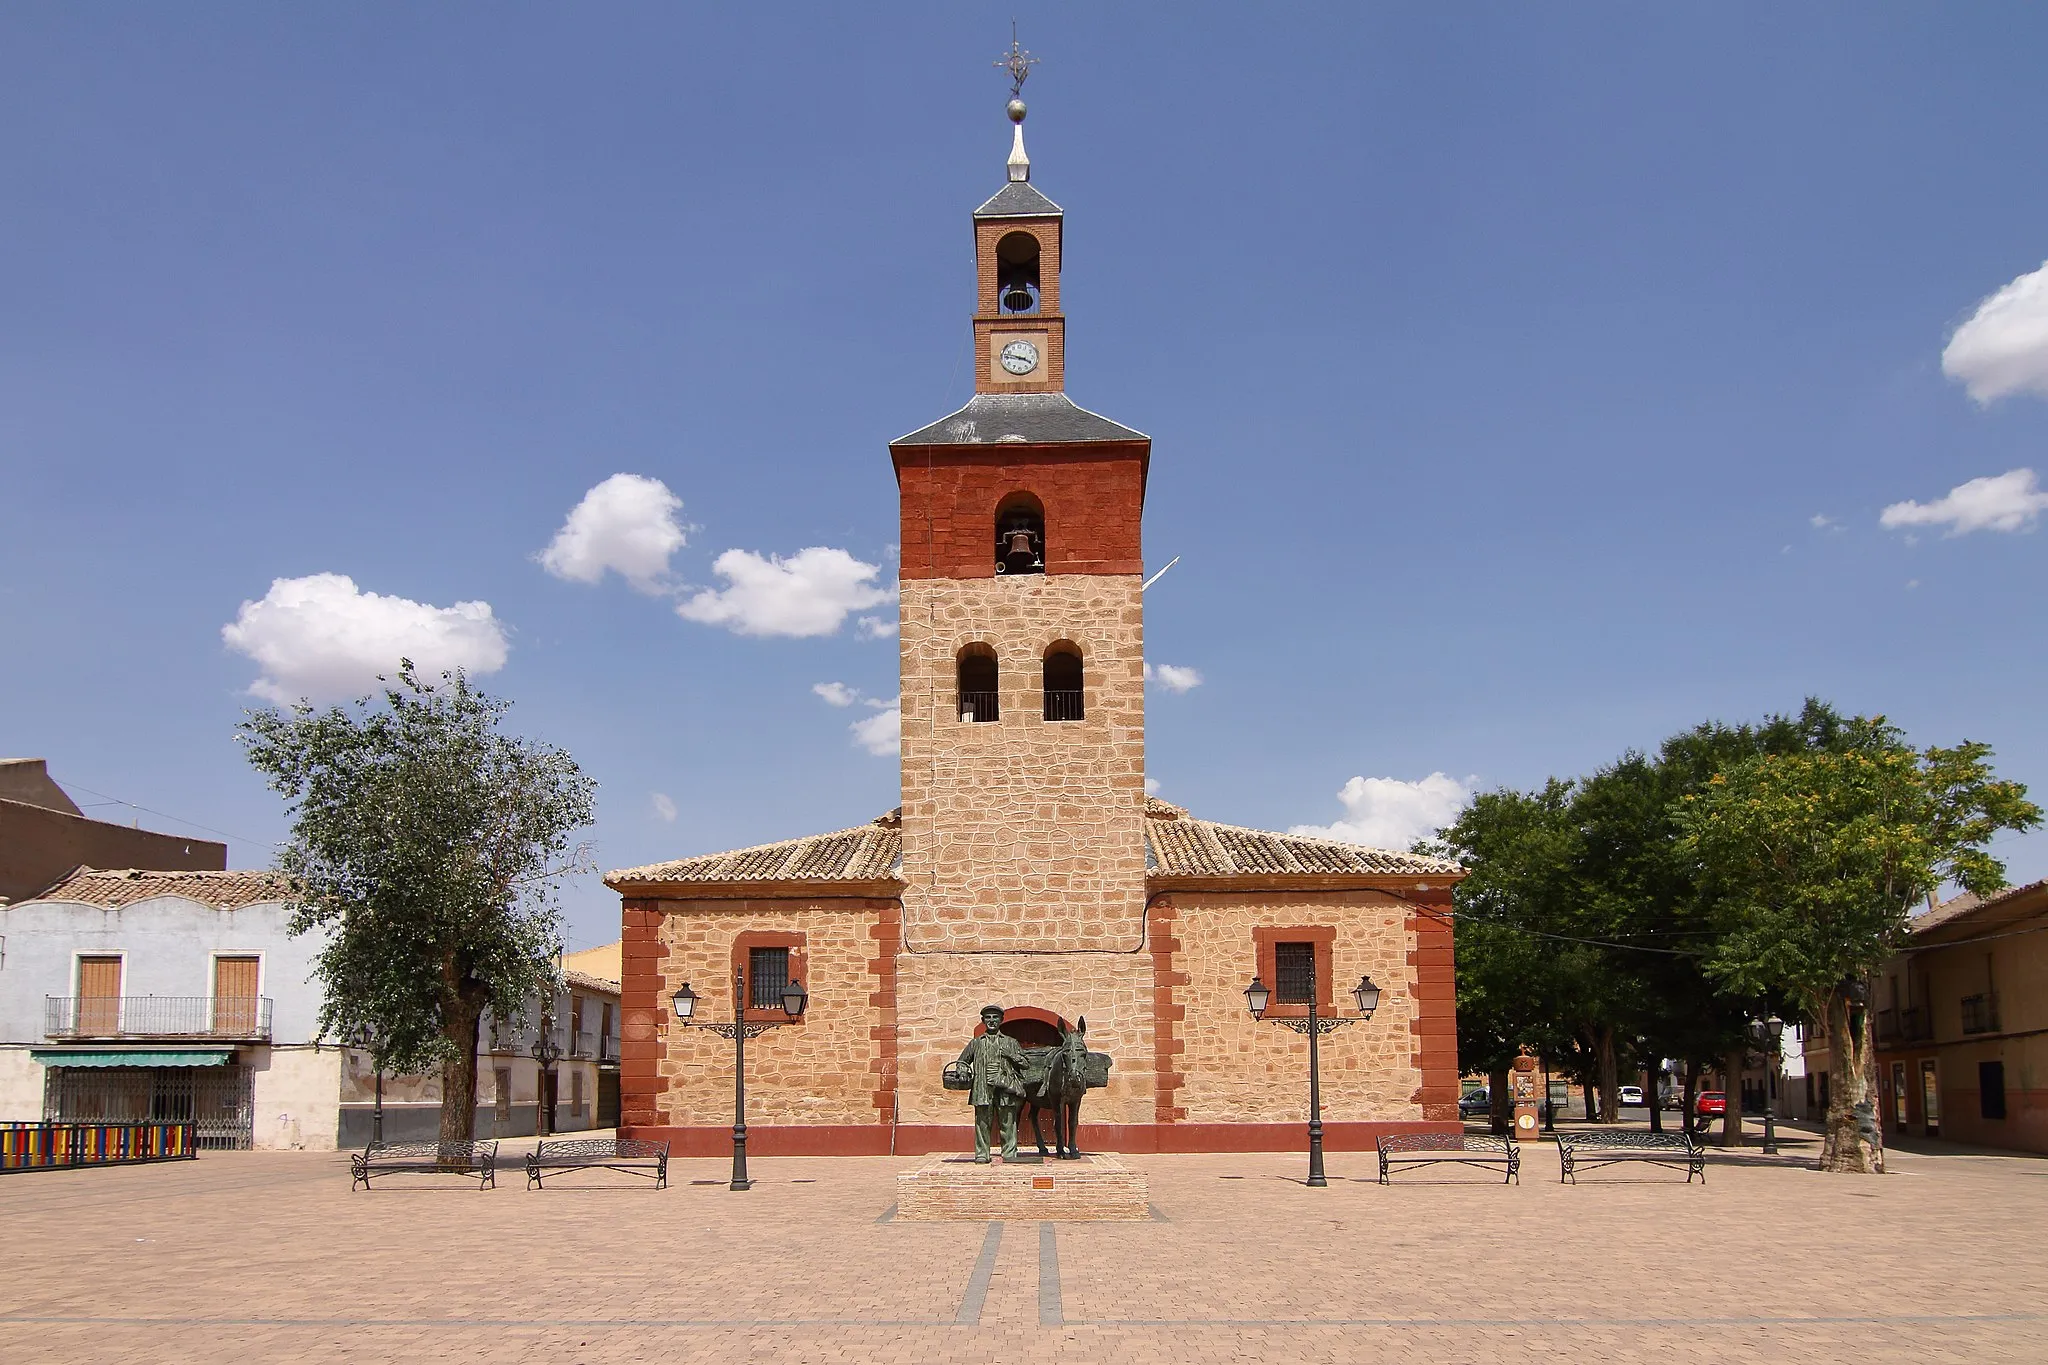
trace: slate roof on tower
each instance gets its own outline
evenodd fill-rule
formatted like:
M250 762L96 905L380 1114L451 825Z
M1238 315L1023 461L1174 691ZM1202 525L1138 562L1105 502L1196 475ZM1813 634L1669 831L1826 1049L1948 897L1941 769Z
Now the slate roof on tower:
M892 449L904 447L1014 443L1047 444L1148 441L1151 437L1078 406L1062 392L1017 394L978 394L958 411L890 443Z
M1063 209L1026 181L1014 181L1009 183L974 211L975 218L1005 218L1063 216Z

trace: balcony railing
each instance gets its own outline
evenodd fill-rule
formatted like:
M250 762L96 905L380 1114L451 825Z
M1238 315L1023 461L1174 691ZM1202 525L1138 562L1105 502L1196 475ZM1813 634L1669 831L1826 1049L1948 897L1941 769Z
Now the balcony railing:
M1983 993L1961 998L1961 1025L1963 1034L1979 1034L1999 1031L1999 1023L1996 993Z
M595 1030L581 1030L569 1034L568 1056L579 1058L593 1058L597 1055L599 1044L599 1036Z
M1084 693L1079 689L1067 690L1047 690L1044 695L1043 719L1050 722L1076 721L1084 719Z
M998 692L960 691L957 704L959 717L963 722L995 722L1000 718Z
M268 1040L271 1036L272 1000L267 997L193 997L147 996L139 997L46 997L44 1036L51 1039L200 1039Z

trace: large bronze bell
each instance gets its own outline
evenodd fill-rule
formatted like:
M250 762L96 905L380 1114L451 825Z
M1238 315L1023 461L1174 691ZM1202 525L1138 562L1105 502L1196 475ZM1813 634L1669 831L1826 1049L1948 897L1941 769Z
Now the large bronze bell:
M1026 286L1021 283L1012 283L1006 287L1001 296L1001 305L1005 311L1016 313L1030 312L1036 305L1032 295Z

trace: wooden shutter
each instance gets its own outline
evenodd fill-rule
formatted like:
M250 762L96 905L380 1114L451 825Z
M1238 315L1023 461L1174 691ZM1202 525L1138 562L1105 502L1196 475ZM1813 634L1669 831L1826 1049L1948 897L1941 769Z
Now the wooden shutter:
M244 1036L254 1033L257 1025L259 968L260 960L253 956L227 957L215 957L214 1002L214 1032L227 1035Z
M80 1033L89 1036L111 1036L119 1033L122 961L119 956L93 956L79 958L77 1026Z

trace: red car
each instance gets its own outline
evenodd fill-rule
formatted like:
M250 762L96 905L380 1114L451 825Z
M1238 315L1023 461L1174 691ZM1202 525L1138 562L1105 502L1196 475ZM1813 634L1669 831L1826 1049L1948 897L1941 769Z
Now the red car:
M1703 1091L1698 1094L1696 1102L1696 1113L1700 1118L1724 1116L1726 1111L1726 1099L1725 1092L1715 1091Z

